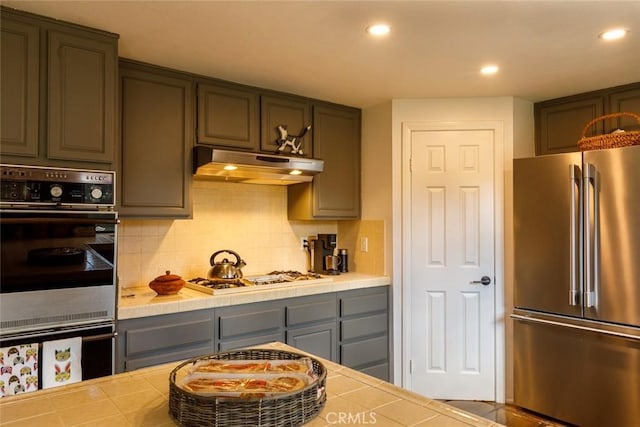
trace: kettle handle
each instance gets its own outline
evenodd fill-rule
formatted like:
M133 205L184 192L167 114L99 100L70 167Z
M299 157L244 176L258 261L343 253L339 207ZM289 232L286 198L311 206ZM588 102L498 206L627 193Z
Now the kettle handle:
M210 259L210 265L213 266L215 265L215 258L218 254L226 252L236 257L236 261L234 265L237 266L241 263L245 264L244 263L244 261L242 261L239 255L235 252L231 250L220 250L214 253L213 253Z

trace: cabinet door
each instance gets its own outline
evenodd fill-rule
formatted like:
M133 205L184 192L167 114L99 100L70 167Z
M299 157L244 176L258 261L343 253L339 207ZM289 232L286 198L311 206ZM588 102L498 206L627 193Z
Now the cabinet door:
M337 361L336 352L337 346L336 325L335 321L330 323L311 326L303 328L296 328L287 330L286 335L286 344L290 345L301 350L332 361Z
M119 194L119 211L122 216L159 217L189 217L191 213L190 191L191 173L190 157L193 140L193 96L191 80L180 75L158 71L151 68L136 69L123 66L121 70L122 134L119 174L120 189Z
M257 93L246 90L219 85L200 83L198 87L198 109L197 140L198 144L204 144L257 151L259 143L259 97Z
M260 147L261 151L269 152L273 153L278 152L280 135L277 129L278 126L286 127L289 135L299 135L303 129L312 124L311 107L310 103L302 99L271 96L261 96L261 142ZM312 146L314 129L312 128L301 139L302 143L301 147L304 157L310 157L314 156L314 151ZM288 155L291 151L289 146L282 152Z
M49 97L48 112L48 148L47 157L52 159L75 160L104 163L112 163L114 158L115 136L115 112L117 61L116 39L108 41L89 39L86 34L79 35L51 30L48 34L48 93Z
M640 116L640 83L637 87L618 92L611 93L609 96L609 113L626 112L634 113ZM640 124L633 117L627 116L612 119L612 122L607 124L606 133L610 132L616 129L623 129L629 131L635 131L640 130Z
M40 90L39 81L40 70L39 59L39 28L35 25L9 20L3 16L1 24L1 59L2 67L0 71L1 77L1 96L0 151L2 155L14 155L36 157L38 153L39 99Z
M324 160L324 171L316 176L311 184L298 184L288 187L289 203L289 219L354 219L359 217L360 213L360 110L330 106L315 106L314 111L314 156Z
M560 100L535 105L536 133L536 155L578 151L577 142L580 138L585 125L595 118L603 114L604 106L604 97L600 94L569 101L565 100ZM586 136L602 134L604 127L600 121L592 126Z

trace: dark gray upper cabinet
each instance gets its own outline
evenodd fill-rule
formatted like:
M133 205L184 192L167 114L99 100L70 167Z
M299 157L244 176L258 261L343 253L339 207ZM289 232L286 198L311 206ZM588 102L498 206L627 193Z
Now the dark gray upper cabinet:
M550 154L574 151L578 150L577 142L580 138L585 125L593 119L603 114L604 108L603 98L598 96L572 100L567 100L558 103L548 102L543 105L536 104L536 154ZM603 126L601 122L593 126L587 136L602 134Z
M120 60L121 101L121 143L118 170L119 184L118 203L121 216L185 218L191 216L191 150L193 143L194 115L194 93L192 81L189 76L159 68L126 60Z
M618 91L612 91L608 97L608 112L631 112L640 115L640 83L630 88L625 88ZM610 132L619 128L627 130L640 130L640 125L637 120L629 116L622 116L611 120L606 125L605 132Z
M541 102L534 104L536 154L540 155L566 152L579 151L577 144L587 124L592 120L603 115L620 112L632 112L640 115L640 82ZM629 130L636 130L640 127L635 119L627 117L598 121L588 128L586 133L586 137L608 133L618 128Z
M116 58L116 46L112 42L89 39L84 35L55 31L50 31L48 53L48 92L49 96L48 127L48 158L108 163L113 163L115 140Z
M327 104L317 104L313 109L314 143L314 157L325 160L323 172L315 176L312 183L292 185L288 187L288 218L292 220L327 219L351 219L358 218L360 214L360 156L361 134L361 114L359 109Z
M277 129L279 125L286 128L289 135L299 135L307 126L312 125L311 104L308 100L291 96L261 95L261 135L260 150L266 152L277 153L279 146L278 141L280 138L280 134ZM302 157L311 157L315 156L313 142L314 126L308 131L301 140L302 144L301 147L303 153ZM290 146L281 152L285 154L290 154Z
M14 155L36 157L38 153L39 99L40 94L39 71L39 55L40 51L39 38L40 31L37 25L19 21L9 20L3 13L1 24L1 86L1 121L0 126L1 136L0 149L2 155Z
M239 86L230 86L222 84L200 82L197 88L197 143L202 144L257 151L259 147L259 97L258 93L249 89L243 89Z
M116 114L117 35L2 7L2 148L3 162L10 163L110 169L115 157Z

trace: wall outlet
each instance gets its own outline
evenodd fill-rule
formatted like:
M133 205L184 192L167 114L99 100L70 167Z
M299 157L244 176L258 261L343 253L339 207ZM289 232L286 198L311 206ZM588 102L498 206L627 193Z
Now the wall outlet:
M307 250L308 248L308 242L307 238L303 237L301 237L300 240L300 246L302 250Z
M361 252L368 252L368 238L366 237L362 237L361 240L360 244L361 242L360 248L361 246Z

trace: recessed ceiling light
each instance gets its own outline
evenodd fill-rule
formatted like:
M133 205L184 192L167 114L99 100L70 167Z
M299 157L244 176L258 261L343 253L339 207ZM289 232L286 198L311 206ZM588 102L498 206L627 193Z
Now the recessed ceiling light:
M366 28L367 33L368 33L375 36L382 36L387 34L391 31L389 25L385 24L376 24L370 26Z
M482 67L480 71L482 75L492 75L497 73L499 69L499 67L495 65L488 65L483 67Z
M223 168L223 169L228 171L232 171L237 169L237 166L229 164L230 165L225 165Z
M616 40L625 37L628 31L628 30L620 28L616 29L614 29L606 31L600 34L599 37L604 40Z

